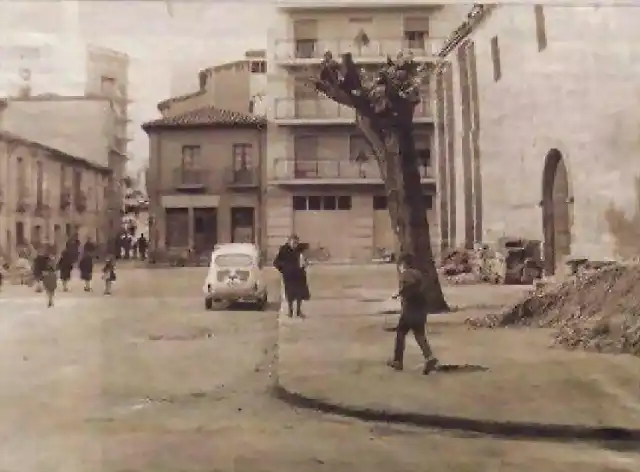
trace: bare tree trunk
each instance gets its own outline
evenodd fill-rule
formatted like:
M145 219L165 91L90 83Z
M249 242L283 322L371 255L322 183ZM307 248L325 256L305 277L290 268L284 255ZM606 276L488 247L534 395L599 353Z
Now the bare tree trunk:
M392 226L400 245L400 253L410 253L416 256L417 269L423 273L426 279L427 312L432 313L449 312L449 307L445 300L438 277L431 245L429 227L414 142L412 121L413 107L407 107L403 115L398 117L396 126L385 129L384 136L380 136L373 130L371 121L364 118L358 119L358 126L371 144L383 178L388 199L388 208Z

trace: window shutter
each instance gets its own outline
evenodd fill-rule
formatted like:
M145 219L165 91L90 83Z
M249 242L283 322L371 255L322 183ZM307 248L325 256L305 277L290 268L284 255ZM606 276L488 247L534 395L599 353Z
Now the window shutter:
M295 40L316 40L318 36L317 33L317 20L298 20L294 22L294 36Z
M405 31L418 32L422 32L429 33L429 17L411 17L404 20L404 27Z

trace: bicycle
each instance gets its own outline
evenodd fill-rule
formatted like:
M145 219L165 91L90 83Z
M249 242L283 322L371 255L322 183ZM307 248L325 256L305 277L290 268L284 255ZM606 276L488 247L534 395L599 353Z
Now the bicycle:
M325 247L318 245L317 247L309 249L308 254L308 259L313 261L320 262L327 262L331 257L329 250Z

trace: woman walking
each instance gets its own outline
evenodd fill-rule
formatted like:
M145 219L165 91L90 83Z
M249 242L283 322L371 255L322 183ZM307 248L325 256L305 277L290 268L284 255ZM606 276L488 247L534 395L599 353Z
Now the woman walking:
M43 260L43 268L41 277L43 286L47 296L48 307L54 307L54 298L57 287L57 274L56 265L52 249L50 249L46 255L46 259Z
M288 317L294 317L294 303L295 305L295 315L301 318L305 318L302 312L302 302L310 298L309 288L307 283L306 270L302 253L300 249L299 239L296 235L292 235L284 245L280 249L277 256L274 261L274 267L281 273L284 286L285 297L288 305Z
M35 291L39 293L43 291L43 278L45 269L49 263L49 259L50 257L47 251L46 251L42 245L38 250L32 264L32 276L34 281L36 285Z
M74 262L74 256L69 250L65 248L62 252L61 256L58 262L57 267L60 275L60 279L62 283L63 291L68 293L68 284L71 278L72 271Z
M81 280L83 280L85 284L84 289L85 292L91 292L91 284L93 272L93 267L94 263L92 254L87 252L83 254L79 262L78 266L80 273Z
M111 256L108 256L105 261L105 264L102 270L102 277L105 283L105 288L104 295L111 295L111 290L113 282L116 280L115 265Z

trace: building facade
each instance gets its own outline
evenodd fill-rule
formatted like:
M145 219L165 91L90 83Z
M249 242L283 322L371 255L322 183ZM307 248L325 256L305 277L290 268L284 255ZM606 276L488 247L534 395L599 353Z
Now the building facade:
M70 235L77 234L83 242L90 238L103 250L107 241L105 237L108 220L103 210L108 193L108 184L111 172L108 168L5 131L0 131L0 246L3 256L11 260L16 257L18 248L32 246L36 248L42 244L53 244L60 250Z
M494 241L503 236L525 237L543 241L547 272L552 273L569 257L599 259L637 256L640 252L638 202L640 163L635 157L638 147L640 120L634 98L640 96L639 72L635 65L640 61L640 31L637 27L637 11L631 7L505 6L480 9L447 45L444 51L445 65L436 75L437 105L437 153L443 169L439 176L442 240L449 246Z
M146 184L149 194L150 241L152 250L169 251L191 249L198 253L210 251L216 243L231 242L261 242L263 238L262 191L262 163L265 143L265 118L209 106L145 123L143 127L149 137L149 166L146 177Z
M213 105L221 109L242 113L249 113L260 115L266 115L265 100L267 81L265 51L261 50L247 51L243 59L203 69L198 75L199 89L195 92L167 99L158 104L158 109L162 115L166 117L184 113L201 107Z
M121 227L119 222L124 196L124 189L122 182L126 171L127 155L122 153L121 143L118 137L118 120L113 101L103 96L71 96L42 95L27 97L19 97L7 99L0 105L0 129L80 158L97 166L111 169L108 193L108 198L103 209L109 216L110 234L115 232Z
M385 251L395 249L395 239L388 213L384 186L374 159L367 144L356 128L354 111L335 103L319 94L309 86L307 77L318 73L324 53L329 50L336 56L351 51L356 63L366 68L375 69L400 52L411 52L418 62L435 62L446 37L459 20L459 8L445 9L440 5L404 5L400 3L342 3L307 4L280 6L276 26L271 30L268 47L268 113L269 125L267 143L267 246L272 255L288 235L294 232L313 247L322 247L332 261L369 261ZM415 111L414 126L417 148L422 164L420 171L433 239L439 239L437 210L435 202L438 189L435 163L432 159L434 115L428 95L429 84L425 82L424 99Z

